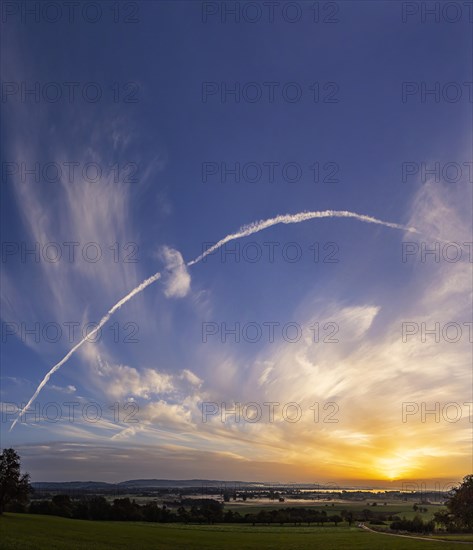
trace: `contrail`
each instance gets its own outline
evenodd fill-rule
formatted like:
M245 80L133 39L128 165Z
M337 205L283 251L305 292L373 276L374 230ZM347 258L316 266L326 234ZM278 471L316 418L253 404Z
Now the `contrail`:
M370 216L359 214L347 211L326 210L322 211L302 212L294 214L279 215L273 218L262 220L243 226L235 233L226 236L193 260L189 261L186 265L191 266L199 262L228 242L251 235L278 224L290 224L299 223L317 218L353 218L366 223L372 223L410 232L419 233L416 228L406 226L381 220ZM111 308L102 318L96 328L92 331L77 344L57 363L47 373L28 402L15 419L9 431L13 429L21 416L30 406L54 373L62 367L75 352L104 326L113 314L132 298L161 277L161 273L157 272L131 291Z
M105 325L113 314L132 298L161 277L161 274L158 272L147 279L134 289L113 306L102 318L96 327L79 342L57 363L50 369L41 382L33 395L25 406L20 412L12 424L9 431L13 429L21 416L30 406L34 401L42 389L49 380L52 375L63 366L76 351Z
M373 223L396 229L408 231L408 232L419 233L418 229L388 222L369 216L346 211L325 210L321 211L303 212L294 214L279 215L273 218L258 221L241 227L236 233L228 235L193 260L188 262L187 265L191 266L199 262L207 256L228 242L237 239L259 232L269 227L279 224L289 224L298 223L317 218L354 218L366 223Z

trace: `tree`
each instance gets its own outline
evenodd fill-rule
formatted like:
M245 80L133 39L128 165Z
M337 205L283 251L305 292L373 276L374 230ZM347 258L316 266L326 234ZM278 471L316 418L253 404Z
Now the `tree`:
M72 503L70 497L67 495L60 494L52 497L51 510L52 508L51 514L71 518L72 516Z
M111 519L115 520L126 521L137 521L141 519L140 508L136 504L134 499L132 503L129 498L124 498L120 499L115 499L112 506L111 511ZM150 508L146 510L149 512L152 517L154 511Z
M439 513L434 514L436 522L444 525L449 530L461 530L469 531L473 530L473 474L464 477L462 484L452 491L452 496L446 501L447 512Z
M409 520L404 517L401 519L397 518L392 524L391 522L390 528L393 530L428 534L434 532L435 525L433 521L425 522L417 515L411 520Z
M93 496L88 502L88 508L89 518L93 520L106 520L110 519L111 510L111 506L108 502L105 497L101 496Z
M334 522L335 526L338 526L338 522L339 524L342 520L342 517L337 514L336 514L329 517L329 521Z
M227 510L224 515L224 522L229 523L235 522L234 521L234 514L232 510Z
M352 511L343 510L341 513L342 518L349 523L350 528L354 520L354 516Z
M27 503L29 494L31 490L28 473L21 475L21 471L20 458L17 452L12 448L4 449L0 457L0 515L6 510L11 508L16 509L20 508Z
M201 503L200 512L205 518L209 524L221 521L223 516L223 505L219 502L213 499L203 499Z

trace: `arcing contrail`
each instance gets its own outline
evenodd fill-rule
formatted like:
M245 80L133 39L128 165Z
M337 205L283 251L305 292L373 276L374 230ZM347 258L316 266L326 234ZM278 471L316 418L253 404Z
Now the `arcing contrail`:
M204 258L230 241L251 235L272 226L279 224L289 224L298 223L316 218L354 218L366 223L372 223L410 232L419 233L417 229L393 223L383 221L373 217L359 214L348 211L340 211L327 210L321 211L303 212L291 215L292 214L281 215L265 220L258 221L241 227L236 233L228 235L193 260L187 263L189 267L199 262Z
M317 218L353 218L366 223L372 223L410 232L419 233L417 229L385 221L369 216L346 211L325 210L321 211L304 212L293 214L279 215L273 218L262 220L243 226L235 233L226 236L193 260L187 262L186 266L193 266L228 242L251 235L278 224L289 224L298 223ZM14 428L20 417L30 406L54 373L62 367L75 352L104 326L113 314L132 298L161 277L159 271L144 281L113 306L102 318L96 328L92 331L77 344L56 364L49 370L26 405L20 412L10 427L10 431Z

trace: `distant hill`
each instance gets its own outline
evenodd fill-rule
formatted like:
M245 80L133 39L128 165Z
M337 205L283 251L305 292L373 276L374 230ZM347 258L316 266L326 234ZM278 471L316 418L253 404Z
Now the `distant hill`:
M108 491L112 492L118 490L123 492L128 489L132 490L185 488L194 489L204 487L208 489L227 487L229 490L235 487L240 490L247 488L253 490L258 488L267 489L285 488L289 489L293 487L298 489L302 489L340 491L344 489L353 489L361 491L370 490L370 487L337 487L330 484L326 486L316 483L307 483L289 484L282 482L253 482L237 480L226 481L222 480L196 479L175 480L165 479L133 479L115 483L96 481L44 482L32 482L31 484L34 488L45 491L88 491L93 492ZM386 490L397 490L395 488Z
M206 487L221 487L225 485L229 486L252 487L263 485L263 483L254 482L234 481L209 480L203 479L178 480L158 479L137 479L114 483L87 481L55 482L32 482L31 485L36 489L57 491L62 490L111 490L114 488L126 489L147 488L193 488L205 486Z
M128 487L201 487L202 485L220 487L223 485L235 485L254 486L259 484L255 482L231 481L211 480L201 479L179 480L155 479L138 479L134 480L130 480L118 483L118 485Z
M73 481L71 482L32 482L31 485L33 488L43 490L53 490L55 491L68 489L69 490L95 490L99 491L102 490L113 489L116 484L108 483L104 482L84 481Z

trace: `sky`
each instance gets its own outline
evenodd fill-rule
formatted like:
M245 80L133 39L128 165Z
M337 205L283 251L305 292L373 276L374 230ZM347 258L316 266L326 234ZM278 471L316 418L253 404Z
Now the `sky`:
M472 18L466 3L407 2L341 1L333 2L279 2L272 5L250 2L82 2L70 12L66 2L51 2L48 11L32 2L4 3L2 8L1 191L1 445L16 447L33 481L101 480L114 482L133 478L208 479L384 485L454 483L472 471L472 131ZM230 241L189 266L218 241L254 222L308 211L326 214L296 223L280 223ZM29 408L19 415L47 374L86 335L87 339L46 382ZM159 272L161 276L134 295L93 332L106 313L145 280ZM372 223L351 215L331 216L327 211L355 213L393 224Z

